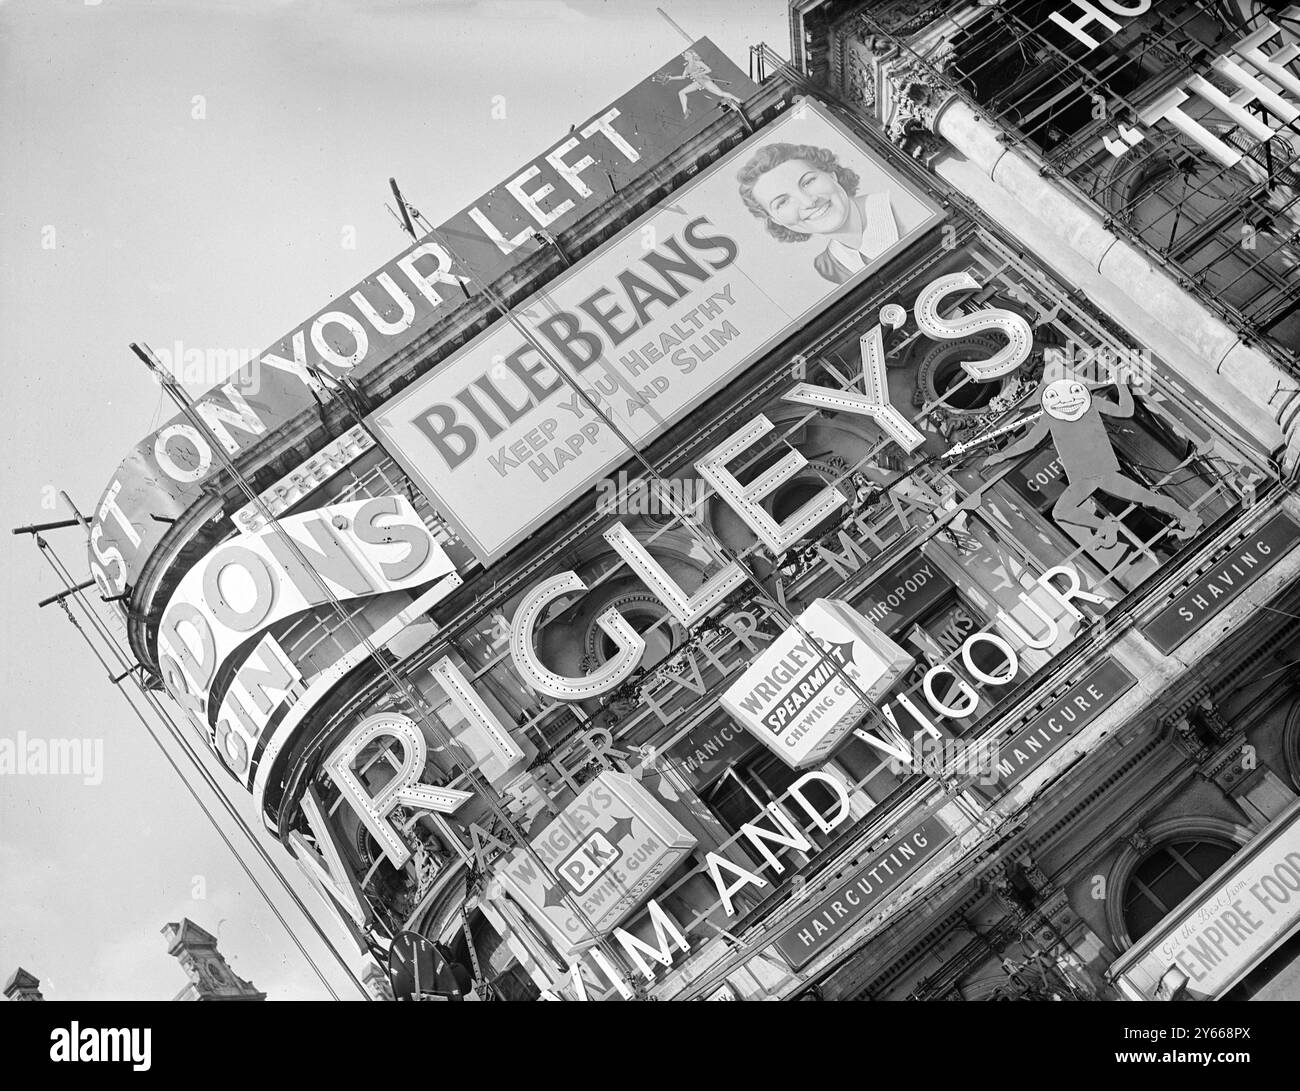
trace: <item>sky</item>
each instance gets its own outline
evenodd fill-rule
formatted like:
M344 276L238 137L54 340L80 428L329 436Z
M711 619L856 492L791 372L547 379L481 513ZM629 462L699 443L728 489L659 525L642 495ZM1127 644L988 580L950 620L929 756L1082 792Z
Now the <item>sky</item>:
M65 518L61 489L85 512L97 501L127 449L174 412L127 344L257 353L403 250L405 237L385 209L390 175L433 224L467 205L682 50L684 39L646 0L0 0L0 321L7 358L0 496L4 643L0 740L65 739L102 747L101 777L0 773L0 981L21 965L40 979L46 999L169 999L186 983L159 930L186 915L215 935L232 968L274 999L328 999L328 993L58 606L36 605L62 587L29 536L11 536L7 528ZM691 38L708 36L746 70L749 46L762 41L788 55L784 0L658 0ZM282 890L272 898L341 997L358 995ZM50 531L45 538L81 580L87 577L84 534L73 528ZM320 904L284 850L267 837L271 852L314 912ZM256 862L253 873L268 891L276 880ZM345 951L343 931L327 922L327 934ZM223 371L191 386L195 394L224 377ZM235 804L259 828L248 799Z

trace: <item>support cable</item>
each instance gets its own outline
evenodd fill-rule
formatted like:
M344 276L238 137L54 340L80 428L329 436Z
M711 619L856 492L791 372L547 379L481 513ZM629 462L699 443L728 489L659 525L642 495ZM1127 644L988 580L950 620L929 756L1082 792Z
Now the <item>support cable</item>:
M369 993L332 941L324 932L267 850L212 776L179 728L128 666L125 673L117 676L118 682L129 676L148 706L167 725L169 733L182 749L209 789L217 796L226 812L253 846L264 863L275 875L296 907L308 921L347 975L366 999L370 999ZM129 707L143 725L166 760L237 860L286 932L335 1000L340 998L280 911L172 756L163 745L161 739L125 690L120 690ZM130 660L81 592L71 594L97 634L112 650L114 658L121 664L129 664ZM69 620L112 679L114 670L95 646L89 634L70 612L66 598L59 602ZM70 584L70 572L49 545L39 535L36 542L46 562L65 584Z
M341 999L332 985L301 941L208 806L195 789L148 720L126 693L122 691L128 705L218 835L300 952L333 1000ZM108 675L112 678L112 668L63 598L59 603L69 621ZM38 540L43 554L61 579L66 579L49 559L49 546ZM364 988L335 950L341 964L366 996ZM299 906L310 921L311 917L299 902ZM326 943L334 950L328 939L321 934ZM283 883L283 877L276 869L276 873ZM296 899L296 894L290 890L291 895Z

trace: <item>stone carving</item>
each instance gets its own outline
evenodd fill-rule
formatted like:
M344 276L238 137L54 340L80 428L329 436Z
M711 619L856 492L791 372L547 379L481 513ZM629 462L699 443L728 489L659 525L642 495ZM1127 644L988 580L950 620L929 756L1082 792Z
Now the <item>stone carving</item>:
M1149 833L1140 827L1129 834L1124 840L1134 851L1140 855L1145 853L1151 847L1151 839Z

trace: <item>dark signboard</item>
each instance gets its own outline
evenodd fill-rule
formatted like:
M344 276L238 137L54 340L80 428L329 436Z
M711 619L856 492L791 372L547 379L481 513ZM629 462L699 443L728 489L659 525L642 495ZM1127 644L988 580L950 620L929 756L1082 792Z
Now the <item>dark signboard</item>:
M1007 481L1031 502L1039 512L1046 511L1052 507L1065 489L1066 481L1062 464L1054 445L1048 444L1020 464L1014 467L1007 477Z
M954 585L939 569L933 560L918 551L912 554L871 583L853 603L855 609L886 634L895 634L951 591Z
M1286 512L1277 512L1257 531L1242 539L1140 628L1143 635L1165 654L1171 653L1273 566L1300 540L1300 527Z
M1049 705L998 747L996 755L999 788L1009 789L1040 765L1066 741L1092 722L1137 683L1135 677L1115 659L1107 656L1089 670Z
M818 898L815 906L797 918L777 940L775 946L795 969L799 969L820 953L844 937L848 930L889 894L918 872L954 835L937 817L932 816L874 852L844 880Z
M674 766L692 780L698 789L709 784L725 771L727 767L761 744L752 735L728 716L714 718L696 727L669 749L667 756Z

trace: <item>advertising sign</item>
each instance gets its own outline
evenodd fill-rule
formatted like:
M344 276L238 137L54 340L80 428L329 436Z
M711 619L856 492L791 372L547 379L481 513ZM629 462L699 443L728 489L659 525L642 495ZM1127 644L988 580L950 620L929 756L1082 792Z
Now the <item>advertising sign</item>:
M739 725L725 717L711 718L693 729L669 749L667 756L678 771L689 777L697 789L709 784L724 772L728 766L738 761L758 745L754 737Z
M1030 500L1038 511L1045 512L1051 509L1065 489L1067 482L1061 458L1053 445L1048 445L1036 452L1032 456L1013 467L1008 477L1009 483Z
M313 396L345 377L360 379L418 337L472 295L544 244L536 231L562 232L719 118L719 103L749 97L758 87L707 39L701 39L603 110L570 130L566 137L293 330L197 402L195 408L232 455L316 404ZM205 437L180 414L136 446L119 469L92 515L90 569L105 594L116 594L135 581L146 558L167 527L151 515L177 517L199 498L202 482L222 466Z
M843 937L848 930L889 894L918 872L953 837L951 832L937 817L930 817L875 852L845 880L817 900L815 907L802 914L777 940L775 946L796 970Z
M928 610L953 590L954 585L929 556L919 551L910 555L867 586L857 602L857 609L868 621L886 633L895 634Z
M820 309L900 251L941 218L939 210L816 104L804 101L733 151L516 310L517 326L504 320L394 397L367 420L379 439L486 566L630 457L629 443L643 445L732 380Z
M822 761L869 710L859 691L872 701L880 700L894 682L913 666L916 660L846 604L834 600L818 599L797 618L798 625L789 628L755 659L747 670L722 696L719 703L741 725L796 769ZM846 674L857 690L844 681Z
M210 736L207 694L222 665L244 644L279 621L334 598L344 601L422 585L451 575L455 568L405 497L393 496L334 504L283 519L279 527L309 561L306 567L276 528L236 535L209 552L179 582L161 618L158 639L160 669L168 691ZM256 676L260 693L275 679L277 691L286 691L293 678L274 655ZM243 731L249 744L260 734L235 691L226 702L237 714L227 730Z
M559 881L556 886L541 872L534 857L518 849L498 865L495 873L505 891L543 927L562 956L566 958L592 944L598 936L607 933L644 902L697 840L631 775L606 771L587 784L574 800L529 843ZM575 903L582 916L574 913Z
M1150 935L1144 937L1111 967L1122 989L1132 999L1170 999L1172 991L1169 978L1185 982L1188 999L1213 999L1226 992L1300 926L1300 802L1295 803L1232 859Z
M1171 653L1279 561L1300 539L1300 527L1287 513L1278 511L1256 532L1249 535L1231 549L1140 628L1141 632L1165 654Z
M1136 684L1136 678L1121 664L1107 655L1081 678L997 748L997 782L1005 789L1019 782L1061 747L1064 742L1088 725Z

